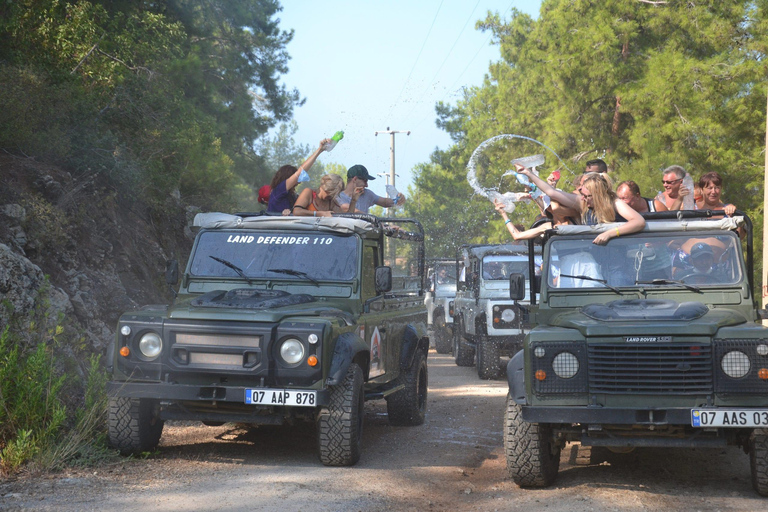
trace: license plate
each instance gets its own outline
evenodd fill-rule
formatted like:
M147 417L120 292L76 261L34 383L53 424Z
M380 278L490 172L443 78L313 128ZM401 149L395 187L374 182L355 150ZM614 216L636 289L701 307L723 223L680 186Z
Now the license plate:
M295 406L301 406L314 407L317 403L317 392L309 390L262 389L245 389L245 404L262 405Z
M692 409L691 414L691 423L693 427L768 427L768 410L758 410L730 409L720 410Z

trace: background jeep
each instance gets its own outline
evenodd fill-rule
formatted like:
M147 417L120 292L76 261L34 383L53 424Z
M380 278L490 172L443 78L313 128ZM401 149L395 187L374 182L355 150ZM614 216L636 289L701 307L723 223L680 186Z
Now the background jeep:
M122 315L108 358L110 371L108 429L109 444L127 455L154 449L158 445L165 420L199 420L208 425L229 422L278 425L296 420L316 422L320 460L327 465L352 465L360 456L364 400L385 398L391 425L418 425L424 422L427 403L427 353L426 312L423 301L424 275L423 230L416 220L382 219L367 215L311 218L260 216L243 216L199 213L194 223L203 229L198 233L175 302L169 306L150 306ZM175 284L179 268L171 266L168 281Z
M428 325L431 330L437 353L444 354L451 352L452 342L453 305L456 292L456 261L452 259L433 259L428 261L428 289L425 299L428 317Z
M592 243L597 233L618 225L559 227L545 237L539 304L531 306L531 321L535 326L526 337L524 350L513 357L508 366L509 393L504 423L504 444L509 476L521 486L546 486L553 482L558 472L561 450L567 441L578 441L585 446L604 446L621 452L639 447L678 448L740 446L750 455L753 485L759 494L768 495L768 329L760 325L753 292L752 227L746 216L707 221L707 217L723 212L688 211L648 214L644 231L611 239L604 247ZM740 225L746 232L746 262L736 230ZM511 280L510 297L521 297L525 291Z
M460 366L472 366L477 352L477 369L479 377L483 379L499 378L503 375L502 356L512 356L521 348L526 326L521 304L527 304L527 300L514 301L509 298L509 276L514 273L530 274L527 245L513 244L497 245L463 245L457 251L457 293L454 301L453 352L456 364Z

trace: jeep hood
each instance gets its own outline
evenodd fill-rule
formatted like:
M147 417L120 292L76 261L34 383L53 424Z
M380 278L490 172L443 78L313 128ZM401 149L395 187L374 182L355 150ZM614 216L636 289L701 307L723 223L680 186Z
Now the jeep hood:
M592 304L570 312L561 314L552 319L551 325L579 330L586 337L601 336L642 335L715 336L719 328L746 323L747 319L732 310L711 309L700 302L678 302L671 300L645 299L618 300L603 304Z
M306 294L293 294L277 290L258 290L245 288L229 290L215 290L199 296L192 296L179 300L169 311L169 317L176 319L195 319L249 321L278 322L288 317L299 316L312 316L337 317L349 325L355 325L354 317L350 313L326 304L320 305L313 296Z

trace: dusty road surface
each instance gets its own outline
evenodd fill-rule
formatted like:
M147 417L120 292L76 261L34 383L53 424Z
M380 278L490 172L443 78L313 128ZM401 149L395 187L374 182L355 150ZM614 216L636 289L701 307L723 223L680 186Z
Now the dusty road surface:
M197 510L234 511L367 511L412 510L491 511L495 510L600 511L655 511L659 510L756 511L768 509L768 501L757 496L751 488L748 457L736 448L712 450L680 450L644 449L623 456L601 451L591 454L577 445L569 445L563 453L560 476L553 487L541 490L522 490L506 478L501 429L507 385L504 381L479 381L474 368L456 368L451 357L429 353L429 404L426 424L419 427L389 427L384 402L367 402L363 454L358 464L350 468L327 468L318 463L312 427L242 429L230 426L206 427L191 423L166 425L159 450L146 460L126 459L115 465L45 476L24 476L0 483L0 510L45 510L56 511L149 510L163 512Z

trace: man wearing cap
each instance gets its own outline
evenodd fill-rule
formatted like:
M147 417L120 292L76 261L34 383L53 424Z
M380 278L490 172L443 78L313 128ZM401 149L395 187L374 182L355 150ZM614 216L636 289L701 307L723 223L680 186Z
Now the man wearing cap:
M697 242L691 247L689 263L691 267L688 270L688 274L680 278L683 282L696 283L718 283L725 282L727 279L725 274L719 265L715 261L715 255L713 249L710 244L703 242ZM705 281L700 280L702 276L706 276Z
M402 205L405 201L405 197L401 194L397 199L397 204L393 199L379 196L368 189L368 181L374 179L363 165L357 164L349 168L347 172L347 184L344 190L338 195L337 199L340 206L347 206L352 212L356 211L367 213L371 206L376 205L387 208L397 205ZM352 203L353 198L356 198L356 202Z

